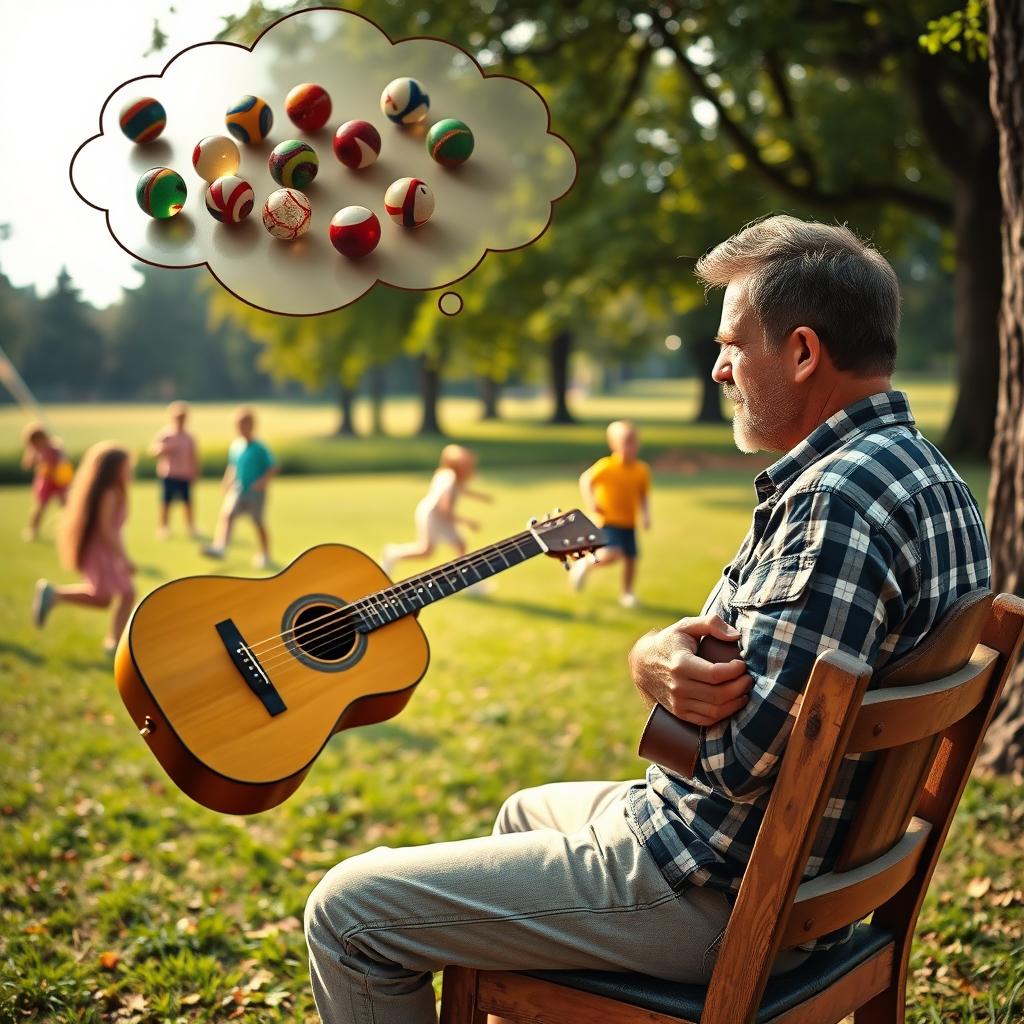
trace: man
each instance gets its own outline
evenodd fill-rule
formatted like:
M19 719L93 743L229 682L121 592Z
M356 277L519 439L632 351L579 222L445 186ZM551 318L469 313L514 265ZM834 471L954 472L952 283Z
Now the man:
M630 655L631 674L642 696L703 727L696 777L685 781L654 765L640 782L554 784L514 795L500 810L493 837L405 850L379 849L342 863L326 875L309 899L306 920L315 998L323 1021L419 1024L435 1019L429 973L451 963L488 969L577 968L636 970L678 981L707 981L769 795L809 671L818 652L835 647L878 666L912 649L960 594L989 585L988 550L981 517L969 490L942 455L916 432L905 396L890 389L900 304L896 275L883 257L844 228L777 216L752 224L702 258L696 270L708 286L726 288L713 377L735 403L734 432L739 449L787 453L756 479L758 501L749 533L698 617L685 619L639 640ZM830 870L869 763L845 763L806 868L806 877ZM714 666L696 656L698 641L707 634L739 641L743 659ZM774 969L785 970L808 954L782 953Z

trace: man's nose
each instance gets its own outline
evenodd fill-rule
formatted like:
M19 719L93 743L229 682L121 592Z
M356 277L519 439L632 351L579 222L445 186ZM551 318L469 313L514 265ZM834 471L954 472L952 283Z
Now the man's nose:
M711 373L712 378L716 383L721 384L732 383L731 365L725 356L724 352L720 352Z

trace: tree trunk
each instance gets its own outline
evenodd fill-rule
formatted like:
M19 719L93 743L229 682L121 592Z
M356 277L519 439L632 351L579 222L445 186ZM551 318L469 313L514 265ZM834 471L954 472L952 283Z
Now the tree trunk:
M553 424L569 424L577 422L568 405L567 397L569 382L569 371L573 342L573 333L566 329L555 335L550 344L550 361L551 383L554 402L554 408L549 422Z
M384 436L386 432L384 421L384 410L387 387L386 370L382 364L375 363L370 367L368 376L369 390L371 406L371 433L375 436Z
M441 387L441 374L440 367L427 356L423 356L421 360L419 377L422 408L421 422L418 432L420 436L439 436L443 434L439 423L438 409Z
M1004 276L999 325L1000 372L988 512L994 588L997 592L1024 593L1024 79L1019 72L1024 65L1024 10L1018 0L989 0L990 61L992 80L990 97L999 132L1001 150L999 178L1003 209L1002 250ZM1024 771L1024 661L1017 662L988 732L981 763L1001 772Z
M338 424L335 432L337 436L353 437L358 436L354 420L354 406L355 390L344 384L339 384L338 391L338 407L339 415Z
M994 336L999 321L1003 271L999 240L1002 206L996 186L999 178L999 140L994 130L990 135L987 123L979 123L976 130L983 135L977 142L971 173L955 182L953 230L955 239L954 304L954 322L956 373L959 388L954 410L942 447L949 454L984 460L988 458L993 438L999 375L999 348Z
M721 386L713 380L711 374L718 356L719 348L712 334L701 332L689 346L690 353L698 374L698 378L701 390L699 407L694 422L703 423L723 423L724 419L721 407Z
M482 409L481 419L487 421L495 421L500 419L500 412L499 403L501 391L501 384L494 377L484 375L480 380Z

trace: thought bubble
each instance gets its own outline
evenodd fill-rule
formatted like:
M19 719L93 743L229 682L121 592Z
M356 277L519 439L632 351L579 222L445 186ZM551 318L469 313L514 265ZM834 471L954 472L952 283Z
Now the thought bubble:
M329 8L291 14L270 27L251 48L231 43L202 43L180 52L159 75L135 78L113 90L100 111L100 133L83 142L71 160L72 186L85 202L103 212L112 237L131 255L153 265L175 268L205 265L223 286L250 304L274 312L304 316L334 310L355 301L378 282L404 289L428 290L443 287L469 274L489 252L522 248L539 238L550 224L553 204L575 183L576 161L568 144L551 130L548 108L533 86L506 76L486 75L471 57L451 43L420 37L395 42L361 15ZM229 135L224 115L248 94L266 101L274 120L264 140L238 144L241 165L233 173L253 186L253 212L238 224L225 214L230 196L220 197L222 220L213 219L206 202L207 184L193 168L193 152L200 139ZM315 178L301 189L312 211L309 230L293 241L275 239L263 226L263 204L280 187L267 164L276 147L290 140L305 142L320 161ZM151 167L169 167L184 179L188 193L180 213L162 220L146 216L135 197L138 179ZM377 248L361 258L346 258L332 243L330 229L334 216L345 207L364 207L379 219L381 235ZM425 182L435 203L427 221L418 227L403 226L389 215L384 196L395 182L408 178ZM381 138L377 161L356 170L342 163L332 145L337 126L356 119L371 123ZM381 111L381 93L394 79L414 78L430 99L426 118L417 124L396 125ZM435 161L426 145L430 128L450 118L470 127L474 142L470 158L454 168ZM285 98L304 82L319 85L330 95L331 115L322 129L304 132L286 114ZM118 117L127 104L144 97L154 97L166 113L166 125L155 141L135 145L121 130ZM407 224L421 219L422 202L410 193ZM443 127L433 135L450 139L446 153L458 153L461 140ZM275 172L288 174L287 159L277 159Z

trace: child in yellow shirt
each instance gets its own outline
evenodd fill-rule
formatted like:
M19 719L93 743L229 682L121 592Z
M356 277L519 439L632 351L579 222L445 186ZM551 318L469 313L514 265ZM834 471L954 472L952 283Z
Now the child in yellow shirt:
M611 565L622 560L623 566L622 591L618 602L624 607L631 608L637 604L633 590L637 557L636 524L638 513L644 530L650 529L651 521L649 507L650 471L648 464L638 458L639 440L635 425L629 421L613 421L606 430L610 455L598 460L580 476L580 488L586 505L594 511L607 539L607 546L600 550L596 564L583 558L573 564L569 579L574 589L581 590L586 575L591 568Z

